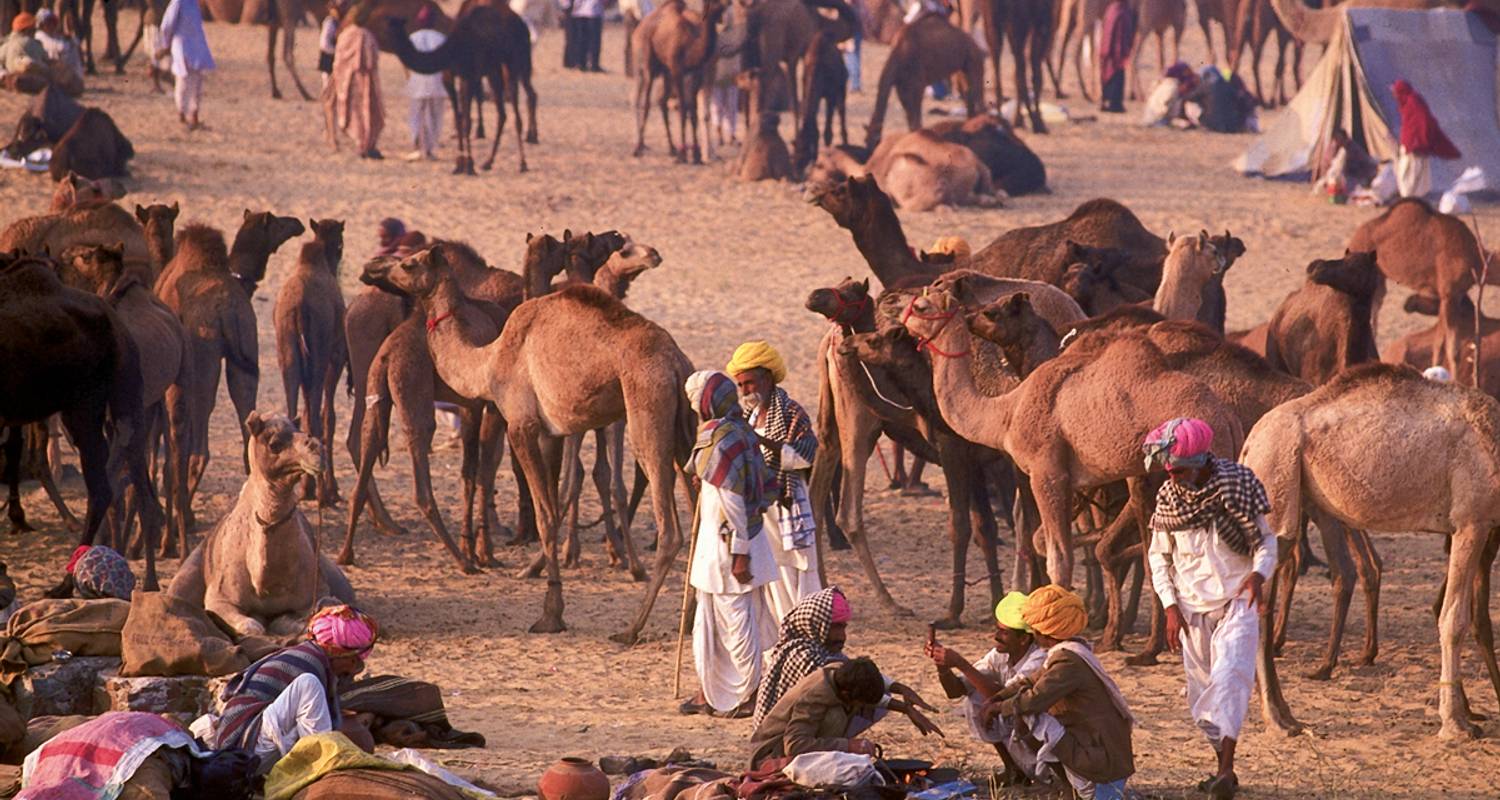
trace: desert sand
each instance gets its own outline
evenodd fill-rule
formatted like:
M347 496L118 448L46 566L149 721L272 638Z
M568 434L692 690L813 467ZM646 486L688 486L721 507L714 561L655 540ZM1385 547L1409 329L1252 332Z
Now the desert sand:
M527 148L531 172L516 174L511 126L494 171L472 179L450 176L453 143L446 135L441 164L394 160L407 149L402 69L392 56L380 66L388 111L382 162L357 161L348 142L335 154L324 145L319 104L269 98L263 29L209 23L206 29L220 68L209 78L202 116L209 129L189 134L179 125L169 96L153 94L138 57L125 76L94 77L84 101L110 112L138 150L126 203L181 202L184 222L202 221L233 233L244 209L347 220L342 284L351 294L380 217L397 216L420 231L470 242L495 266L518 269L527 233L619 229L661 250L665 264L636 283L628 303L669 330L697 365L720 366L741 339L769 338L789 361L788 390L811 409L816 405L815 351L825 323L801 305L810 290L869 272L846 234L788 183L743 184L730 179L723 161L695 168L671 163L654 113L645 157L634 159L629 84L620 73L621 28L606 28L603 76L560 70L561 34L545 31L536 52L541 144ZM378 473L388 504L409 535L385 538L362 526L359 563L347 570L365 606L381 620L383 637L369 665L374 673L401 673L442 684L454 724L486 734L489 748L438 754L443 762L510 795L530 794L543 768L562 755L664 754L678 746L732 769L744 760L751 722L679 716L670 690L682 570L670 577L639 646L626 648L606 638L627 625L643 592L625 573L608 569L596 530L588 533L583 567L564 573L569 631L552 637L525 634L540 609L543 584L513 577L532 553L502 549L507 568L462 577L428 534L413 501L404 437L395 435L390 463ZM1447 743L1436 739L1437 640L1430 608L1443 569L1442 541L1435 536L1379 535L1385 568L1379 660L1373 667L1350 666L1364 634L1361 600L1354 601L1343 663L1329 682L1306 681L1326 638L1329 594L1323 574L1311 572L1297 595L1294 625L1281 667L1288 698L1309 732L1293 739L1266 729L1253 706L1239 753L1244 797L1492 797L1500 756L1496 738ZM1089 197L1108 196L1125 202L1157 233L1231 230L1249 249L1227 277L1230 329L1245 329L1267 318L1313 258L1338 256L1352 229L1375 211L1330 205L1301 184L1244 179L1227 166L1250 137L1138 128L1134 114L1064 125L1027 140L1046 162L1052 192L986 210L946 209L901 217L913 245L959 234L978 247L1012 227L1060 219ZM875 551L894 594L915 616L895 618L878 608L854 557L832 554L827 575L849 594L855 610L848 651L873 656L885 671L942 705L942 692L920 648L926 624L946 608L949 552L942 498L905 499L885 491L881 467L869 470L868 521ZM1181 667L1128 668L1119 653L1103 657L1137 712L1135 787L1156 797L1191 796L1212 755L1186 717ZM28 598L54 581L75 541L33 493L26 504L41 533L0 539L0 554ZM967 739L961 719L947 712L938 718L948 737L921 738L902 720L887 720L875 735L889 754L926 758L984 773L999 763L990 748ZM213 458L198 501L198 520L210 524L227 509L240 485L239 440L227 395L213 417ZM254 303L261 321L261 408L284 410L269 312L298 247L291 242L275 255ZM8 219L45 210L50 189L44 176L0 173L0 205ZM942 638L972 658L988 648L990 620L982 588L970 589L965 628ZM439 447L432 464L441 507L451 526L460 521L459 449ZM866 43L863 93L850 97L850 128L861 141L885 48ZM1473 708L1494 718L1500 708L1471 646L1463 666ZM1399 311L1405 290L1393 286L1382 320L1381 342L1430 323ZM342 444L352 398L340 396L335 470L347 498L354 474ZM328 551L341 540L346 511L307 508ZM301 29L303 80L316 87L314 30ZM499 480L501 517L513 518L515 483L506 469ZM1500 240L1500 213L1491 205L1477 216L1486 233ZM26 99L2 95L0 120L15 120ZM1206 48L1191 24L1184 55L1197 58ZM1142 60L1147 87L1156 74L1154 46ZM1062 103L1083 117L1094 113L1076 94ZM636 533L642 543L653 534L648 513ZM598 515L589 488L583 518ZM893 111L887 132L904 129Z

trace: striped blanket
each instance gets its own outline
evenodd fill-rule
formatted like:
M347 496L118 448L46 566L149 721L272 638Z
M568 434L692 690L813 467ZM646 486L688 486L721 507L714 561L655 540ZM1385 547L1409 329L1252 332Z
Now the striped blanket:
M185 730L157 715L138 712L111 712L53 738L26 757L23 769L23 788L16 800L114 800L144 761L162 747L187 749L199 757L207 756Z
M215 749L236 747L254 751L261 716L266 707L280 695L294 679L305 673L315 674L327 690L327 700L331 719L338 720L341 716L335 678L328 657L320 646L310 640L264 657L235 676L223 691L224 709L215 729Z

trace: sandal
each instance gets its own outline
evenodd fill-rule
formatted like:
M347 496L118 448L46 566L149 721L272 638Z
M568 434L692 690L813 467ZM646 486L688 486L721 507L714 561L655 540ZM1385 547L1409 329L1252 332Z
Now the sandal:
M680 704L678 710L681 715L689 716L702 714L707 715L713 715L713 710L708 703L697 703L691 698Z
M1227 779L1217 779L1211 783L1207 790L1211 798L1215 800L1230 800L1236 795L1238 787L1238 778L1233 776Z

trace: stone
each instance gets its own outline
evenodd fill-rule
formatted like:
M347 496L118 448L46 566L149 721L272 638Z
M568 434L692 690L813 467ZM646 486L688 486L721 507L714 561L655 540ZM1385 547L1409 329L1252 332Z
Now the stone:
M204 676L176 676L172 677L114 677L104 681L104 690L107 697L109 710L186 714L196 718L210 707L210 699L207 686L208 678Z
M74 657L60 661L56 661L29 669L15 685L16 707L24 719L47 715L96 715L109 709L109 702L103 691L104 681L118 674L120 659L111 657Z

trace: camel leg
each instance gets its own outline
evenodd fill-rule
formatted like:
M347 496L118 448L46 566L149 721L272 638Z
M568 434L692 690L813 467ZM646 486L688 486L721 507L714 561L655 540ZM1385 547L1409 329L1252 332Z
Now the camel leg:
M345 539L336 563L351 566L354 562L354 543L356 527L367 499L373 496L373 472L376 460L387 445L392 401L388 393L383 391L373 395L375 403L365 406L360 444L355 458L357 477L350 503ZM385 366L377 362L371 373L371 388L376 387L377 369L383 375ZM375 523L384 532L406 533L398 528L386 529Z
M9 426L5 431L7 437L4 446L6 472L4 478L9 487L8 504L8 514L11 524L11 535L36 530L26 521L19 490L21 465L24 452L24 443L23 428L19 426Z
M954 629L962 627L961 617L965 602L967 553L972 535L970 513L973 506L973 486L977 465L951 451L960 449L955 443L944 447L942 466L948 488L947 499L949 510L948 526L952 553L952 585L947 615L932 624L941 629Z
M179 559L185 559L190 551L190 541L192 533L192 518L189 495L187 489L187 444L190 426L185 386L175 385L167 389L166 398L167 424L166 428L167 460L163 473L163 484L174 512L169 518L175 525ZM173 539L170 530L164 539L162 554L164 558L172 556L166 544Z
M674 463L676 404L663 402L664 407L655 413L638 414L627 418L626 428L639 464L646 470L652 496L652 506L658 529L656 561L642 606L628 631L610 636L612 640L623 643L634 643L643 629L656 599L682 548L682 541L674 494L677 476ZM631 402L627 387L626 404L628 408L638 407Z
M627 494L623 477L623 469L626 462L626 455L624 447L625 427L624 422L616 422L608 431L608 453L611 472L610 482L613 495L613 507L620 537L623 541L628 568L634 581L645 581L648 576L640 561L631 531L632 520L627 516L630 498ZM639 465L636 471L640 475Z
M684 160L685 154L680 152L673 140L670 119L669 101L671 92L667 90L669 85L664 87L663 93L659 100L659 108L669 148L669 155L678 161ZM671 80L670 76L667 80Z
M297 25L300 21L301 3L294 0L282 0L277 4L280 19L286 21L283 33L282 56L285 67L299 93L304 101L311 101L313 97L304 86L296 66L295 51L295 35Z
M515 126L517 137L518 159L519 159L518 172L524 172L528 170L525 159L524 144L536 141L534 130L529 131L523 128L523 118L521 112L519 95L513 86L509 88L509 95L515 118ZM534 107L532 107L531 126L535 125ZM534 100L527 101L534 104ZM499 137L497 132L497 142Z
M352 406L349 431L346 440L346 447L352 463L358 471L362 462L362 441L368 398L379 394L371 391L364 396L357 396ZM378 491L378 485L372 474L367 478L367 488L362 503L368 503L371 522L379 532L389 535L403 535L407 532L391 518ZM370 378L374 372L373 366L368 374L365 383L372 386L383 385L384 377L376 378L377 384L371 384ZM376 434L388 430L389 410L389 401L387 397L386 421ZM384 441L384 434L377 436L377 440Z
M1091 30L1085 29L1081 31L1079 44L1074 53L1074 65L1080 88L1080 93L1086 102L1092 102L1092 97L1089 88L1089 79L1083 69L1084 44L1093 42L1093 36Z
M82 523L66 505L54 480L50 461L48 441L38 445L43 461L43 468L37 477L46 495L53 504L69 533L78 533L82 528Z
M220 379L220 362L215 345L195 338L191 343L194 378L189 406L191 416L192 432L189 466L190 496L195 496L209 459L209 425L218 392Z
M899 84L896 88L897 97L906 115L908 130L912 132L921 128L923 94L925 87L918 85Z
M132 434L128 442L121 443L126 448L125 461L129 477L129 484L134 493L139 511L146 565L142 583L143 590L148 592L159 591L158 579L156 571L156 551L162 535L163 513L150 477L149 458L150 426L143 424L146 415L132 430Z
M479 440L480 422L483 411L482 405L463 404L459 406L457 412L460 419L461 463L461 476L464 514L463 529L461 535L461 547L464 558L472 563L476 561L476 534L474 518L477 499L477 478L479 467Z
M279 23L273 20L267 29L268 35L266 54L266 61L270 78L272 99L282 99L282 94L277 83L276 72L276 45L279 28Z
M1366 666L1373 665L1378 651L1378 613L1383 564L1368 532L1360 529L1346 528L1349 538L1349 547L1352 554L1358 580L1365 597L1366 613L1365 645L1361 657L1361 663Z
M1260 691L1263 718L1267 726L1275 728L1290 736L1299 734L1303 727L1293 716L1282 691L1272 652L1271 616L1267 614L1260 617L1261 633L1258 651L1257 680ZM1266 603L1275 605L1280 577L1287 573L1285 568L1290 560L1285 547L1280 552L1281 564L1275 572L1267 590Z
M1133 561L1122 552L1133 542L1129 535L1134 533L1136 541L1141 538L1139 532L1133 531L1135 518L1134 497L1132 497L1103 531L1094 549L1102 572L1107 614L1105 626L1096 646L1097 651L1106 652L1120 649L1125 631L1123 623L1122 596L1123 583Z
M537 125L537 94L528 75L521 83L527 98L527 116L528 120L526 138L528 144L539 144ZM517 114L519 120L519 110Z
M406 433L413 466L413 478L415 497L419 509L437 538L455 559L464 574L477 574L478 570L470 560L466 558L452 538L444 522L433 495L430 468L431 444L435 431L431 400L416 406L410 405L398 394L398 410L401 414L403 428Z
M1042 529L1045 539L1048 578L1053 583L1070 588L1072 584L1073 556L1070 513L1071 499L1071 486L1065 470L1060 469L1031 475L1031 486L1041 518Z
M1309 513L1318 527L1331 570L1331 582L1334 595L1333 613L1330 622L1330 634L1323 662L1319 668L1306 676L1309 680L1328 680L1336 665L1349 607L1352 599L1355 571L1348 547L1344 525L1319 509L1309 507Z
M513 456L521 464L536 508L538 528L542 546L542 553L546 562L547 584L541 616L529 629L531 633L557 633L566 629L563 617L564 603L557 547L557 530L558 516L556 487L546 463L540 438L544 434L541 425L534 420L522 425L515 420L508 420L511 424L507 434Z
M504 419L492 404L486 404L480 422L480 439L479 484L481 520L476 564L481 567L502 567L502 563L494 557L494 540L505 528L499 523L494 504L496 477L500 463L504 456L506 424Z
M1052 28L1048 25L1042 29L1033 31L1029 53L1031 82L1029 100L1029 107L1033 133L1047 133L1047 128L1042 117L1040 106L1044 83L1043 66L1050 68L1051 63L1047 56L1046 47L1052 36Z
M228 391L236 412L238 426L242 434L242 459L246 475L249 471L248 452L250 435L244 424L249 414L257 406L258 374L246 371L231 363L226 361L225 366L225 375Z
M1441 670L1439 686L1439 714L1441 719L1440 738L1476 738L1481 730L1461 711L1466 708L1461 685L1461 645L1471 623L1471 612L1475 589L1475 577L1489 532L1469 523L1461 527L1454 536L1447 574L1447 590L1439 622L1441 647Z
M341 502L337 480L333 470L334 434L336 427L336 415L335 402L343 366L341 362L336 362L325 372L321 403L321 431L319 439L323 447L323 468L318 481L318 499L319 507L326 508L333 507Z
M1500 699L1500 663L1497 663L1491 617L1489 606L1490 597L1491 571L1500 547L1500 528L1491 532L1482 554L1477 576L1478 584L1474 605L1476 640L1481 656L1485 662L1496 696Z
M580 551L577 530L577 509L581 496L581 487L583 472L580 453L583 434L571 434L564 438L561 461L562 479L558 495L561 502L559 524L566 525L566 534L559 530L559 539L562 550L563 567L569 568L578 566ZM531 577L538 577L543 563L534 562Z
M1281 597L1278 604L1274 606L1277 610L1273 629L1274 635L1271 644L1273 655L1280 658L1286 640L1293 594L1302 571L1301 564L1309 549L1303 546L1306 540L1306 519L1302 519L1297 532L1297 545L1286 549L1290 551L1281 559L1277 569L1287 571L1281 578Z
M637 129L637 143L632 155L639 158L645 151L644 131L649 112L652 85L654 81L648 65L643 65L637 77L634 101Z
M984 468L975 470L971 479L972 499L970 506L971 529L979 531L990 591L990 596L987 608L992 609L1004 595L1004 588L998 553L999 541L998 523L990 502L990 496Z
M866 466L880 435L879 423L867 412L861 413L861 409L848 409L841 403L836 412L841 418L838 428L843 471L842 496L839 504L838 523L848 537L880 604L889 611L899 616L910 616L912 612L895 601L880 576L869 543L863 515L863 506Z
M1132 562L1130 570L1131 582L1127 590L1126 600L1122 608L1120 624L1122 631L1128 633L1133 631L1139 615L1140 603L1145 582L1146 569L1141 561L1137 560Z

